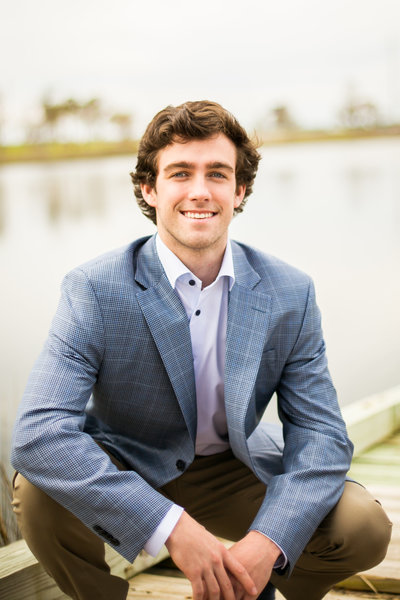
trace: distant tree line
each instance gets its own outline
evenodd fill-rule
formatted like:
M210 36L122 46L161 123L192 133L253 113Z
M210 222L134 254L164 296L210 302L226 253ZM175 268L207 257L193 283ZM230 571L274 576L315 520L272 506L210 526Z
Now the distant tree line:
M352 130L357 130L361 129L368 130L372 130L382 125L382 121L380 117L378 108L374 103L366 101L356 101L353 99L348 99L338 111L336 128ZM280 104L268 110L264 118L257 121L256 129L262 134L285 133L290 133L301 129L293 115L291 110L286 104Z
M132 130L133 118L131 114L119 112L115 113L105 109L98 98L94 98L81 102L73 98L69 98L64 101L56 103L44 99L41 104L41 118L36 122L28 124L26 130L26 142L35 143L53 141L90 141L110 137L122 141L132 139Z
M131 113L114 111L107 108L99 98L92 98L82 101L71 97L57 103L47 97L41 101L39 115L35 120L24 123L24 136L27 143L34 144L46 142L66 142L111 141L121 142L133 139L133 129L134 119ZM376 104L368 100L358 98L351 87L342 107L337 111L335 128L347 130L363 130L372 131L385 125ZM255 127L261 138L290 135L304 131L287 104L283 103L270 107L256 123ZM5 122L4 99L0 93L0 145L4 140Z
M377 106L371 102L356 102L351 100L346 103L339 112L339 120L342 126L347 129L373 129L379 126L379 112Z

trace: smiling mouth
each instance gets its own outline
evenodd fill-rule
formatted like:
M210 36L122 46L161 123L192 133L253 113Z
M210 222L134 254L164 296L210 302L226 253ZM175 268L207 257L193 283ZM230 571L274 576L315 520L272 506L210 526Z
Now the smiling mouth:
M181 214L187 218L191 219L195 219L199 220L200 219L204 219L213 217L216 213L210 212L200 212L186 211L182 211Z

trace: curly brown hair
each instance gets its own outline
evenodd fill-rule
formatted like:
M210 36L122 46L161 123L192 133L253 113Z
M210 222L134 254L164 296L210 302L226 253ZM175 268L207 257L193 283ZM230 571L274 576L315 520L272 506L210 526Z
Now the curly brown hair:
M261 156L257 150L257 145L248 136L246 132L233 115L216 102L206 101L190 101L175 107L169 106L158 113L148 125L139 145L136 168L134 172L130 173L134 186L134 191L138 205L145 216L152 220L156 225L156 212L154 207L149 206L142 196L141 184L148 184L155 188L158 167L157 160L159 151L174 142L183 142L195 139L206 139L223 132L235 145L237 153L236 174L236 186L245 185L246 189L243 201L234 211L235 214L241 213L248 197L252 192L252 188Z

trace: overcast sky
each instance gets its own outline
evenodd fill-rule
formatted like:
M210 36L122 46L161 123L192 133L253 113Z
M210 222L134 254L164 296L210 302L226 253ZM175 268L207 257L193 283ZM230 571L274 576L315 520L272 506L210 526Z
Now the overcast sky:
M97 96L115 110L131 112L135 118L135 133L139 135L154 113L168 104L176 104L189 99L214 99L233 111L246 127L252 127L274 104L288 104L297 122L307 126L321 126L334 124L337 112L350 90L360 99L375 102L385 118L400 119L400 0L203 0L195 2L188 0L70 0L62 2L55 0L0 0L0 89L3 117L15 127L16 119L28 121L36 118L35 108L45 94L57 102L73 96L81 102Z

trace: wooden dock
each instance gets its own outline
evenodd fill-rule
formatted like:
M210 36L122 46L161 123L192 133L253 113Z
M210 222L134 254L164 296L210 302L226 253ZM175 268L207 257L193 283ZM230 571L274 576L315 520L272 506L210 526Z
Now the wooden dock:
M355 600L361 598L379 599L400 598L400 431L385 441L362 453L354 459L350 475L355 479L363 483L382 504L393 523L393 534L388 553L384 561L377 567L346 580L325 597L330 600ZM182 600L191 598L191 585L182 575L161 563L130 579L130 586L128 600L143 600L147 599L162 600ZM275 600L283 600L283 596L277 591Z
M192 598L191 591L191 587L188 581L178 577L142 574L137 576L135 583L131 585L128 593L127 600L189 600ZM399 595L363 592L335 589L324 596L328 600L359 600L363 599L376 600L399 600ZM284 597L278 592L276 592L276 600L284 600Z
M330 600L355 600L359 598L381 599L400 598L400 386L382 393L370 397L346 407L343 412L351 438L355 444L355 455L349 475L367 487L372 494L380 501L393 523L393 533L387 556L381 564L370 570L348 579L325 597ZM191 598L191 587L189 582L175 571L163 567L162 563L130 579L130 587L128 600L142 600L154 598L156 600L182 600ZM275 600L283 600L283 596L277 591Z
M350 407L348 413L344 412L351 439L355 441L356 453L350 474L355 479L363 484L379 499L394 524L392 539L387 556L380 565L371 570L348 579L325 597L329 600L345 600L370 599L387 600L400 598L400 386L392 390L365 400ZM128 600L188 600L192 597L190 584L179 571L162 562L168 555L164 548L155 560L143 553L132 565L126 561L112 549L106 545L106 555L113 573L130 581ZM22 539L0 548L0 600L64 600L68 599L43 570ZM277 592L275 600L283 600L283 596Z

